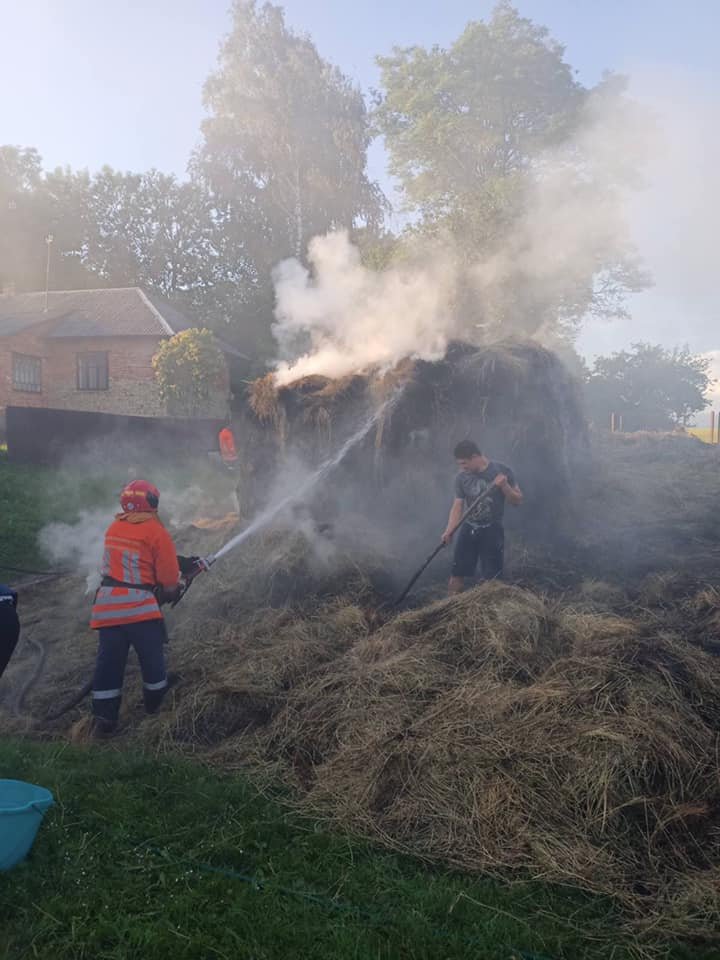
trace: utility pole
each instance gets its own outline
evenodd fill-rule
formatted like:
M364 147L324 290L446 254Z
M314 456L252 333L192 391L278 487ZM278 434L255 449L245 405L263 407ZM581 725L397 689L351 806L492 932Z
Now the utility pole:
M45 299L45 303L44 312L47 313L48 309L49 280L50 270L50 255L51 245L54 239L53 234L49 233L45 236L45 240L47 247L46 274Z

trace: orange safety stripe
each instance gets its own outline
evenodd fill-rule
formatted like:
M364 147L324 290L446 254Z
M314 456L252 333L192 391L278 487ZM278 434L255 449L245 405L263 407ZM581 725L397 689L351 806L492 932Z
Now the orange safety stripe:
M180 574L174 545L170 536L158 519L153 517L142 523L132 524L118 517L106 532L102 564L102 575L124 583L159 585L171 590L179 582ZM108 586L98 589L91 615L91 628L95 629L163 618L160 608L154 595L146 590Z

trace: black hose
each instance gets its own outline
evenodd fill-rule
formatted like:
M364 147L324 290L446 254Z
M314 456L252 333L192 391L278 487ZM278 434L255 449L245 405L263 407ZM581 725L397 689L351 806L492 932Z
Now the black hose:
M14 573L18 573L42 576L72 575L78 572L76 571L58 569L54 570L37 570L10 566L5 564L0 561L0 570Z
M92 690L93 682L91 678L87 683L75 693L57 710L46 715L44 721L54 721L58 719L68 712L80 703Z

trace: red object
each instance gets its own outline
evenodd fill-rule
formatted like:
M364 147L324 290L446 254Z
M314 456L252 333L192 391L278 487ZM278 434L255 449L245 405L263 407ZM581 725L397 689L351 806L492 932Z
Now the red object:
M118 518L110 525L105 536L102 570L102 578L110 578L128 586L101 586L97 592L91 615L91 628L95 629L163 618L156 597L147 587L161 586L167 590L173 590L179 583L180 573L175 546L170 535L156 516L134 522L130 519Z
M129 483L120 494L120 503L124 513L156 511L158 507L160 494L158 489L150 482L143 480L136 480Z
M220 451L222 458L225 462L235 462L238 458L233 432L230 428L226 427L220 431L218 436Z

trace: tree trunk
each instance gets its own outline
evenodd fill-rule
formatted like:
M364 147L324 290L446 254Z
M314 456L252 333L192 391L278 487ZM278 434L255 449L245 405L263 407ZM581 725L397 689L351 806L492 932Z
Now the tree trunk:
M295 255L298 260L302 259L303 237L303 216L300 181L300 169L298 163L295 170L295 222L296 232Z

